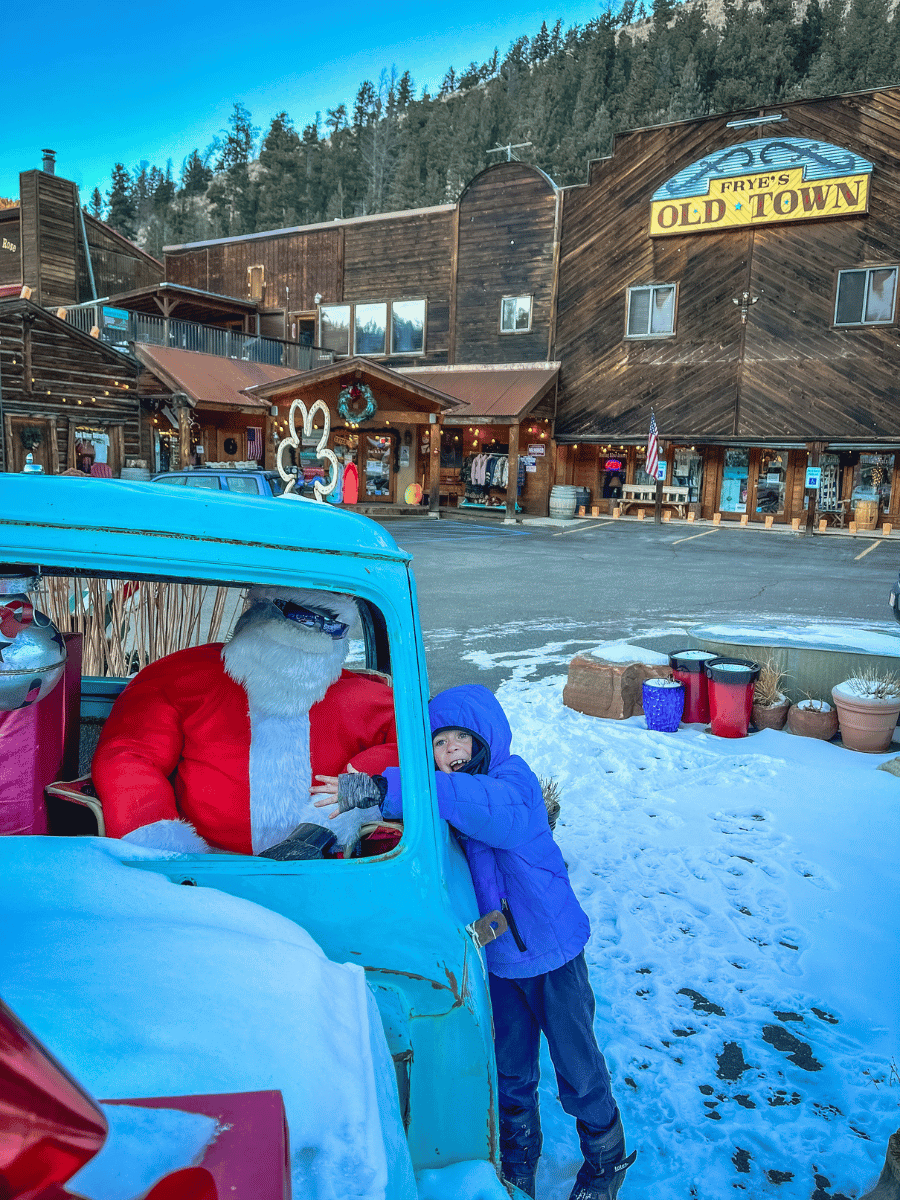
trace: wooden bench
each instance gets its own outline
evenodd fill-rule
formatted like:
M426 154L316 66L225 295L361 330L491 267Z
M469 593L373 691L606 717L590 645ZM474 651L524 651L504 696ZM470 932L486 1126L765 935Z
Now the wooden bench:
M624 484L622 490L622 498L619 504L623 516L632 506L655 506L656 492L656 485L651 483L645 484ZM689 501L689 488L685 485L662 485L662 505L674 508L681 519L685 519Z

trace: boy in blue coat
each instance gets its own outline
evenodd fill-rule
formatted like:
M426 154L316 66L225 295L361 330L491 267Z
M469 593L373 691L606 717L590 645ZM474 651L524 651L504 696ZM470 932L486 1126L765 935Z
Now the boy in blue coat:
M540 1033L547 1037L563 1109L575 1117L584 1159L569 1200L613 1200L636 1153L626 1156L623 1126L611 1090L609 1074L593 1032L595 1002L582 952L590 934L589 923L572 890L562 855L551 834L539 780L519 756L510 754L511 729L495 696L481 685L465 685L442 692L429 705L440 815L460 833L481 913L499 910L506 916L509 930L485 947L494 1019L500 1107L500 1141L502 1177L533 1197L537 1165L542 1145L538 1101ZM335 815L352 807L380 804L384 818L395 819L403 815L399 768L388 768L383 776L349 775L319 778L320 807L337 803Z

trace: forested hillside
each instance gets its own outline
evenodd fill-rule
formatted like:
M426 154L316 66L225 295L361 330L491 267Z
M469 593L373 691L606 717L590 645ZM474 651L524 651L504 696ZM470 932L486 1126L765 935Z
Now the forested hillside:
M801 97L828 95L896 83L900 78L900 11L886 0L811 0L797 9L790 0L725 1L712 22L703 3L655 0L651 16L629 0L621 10L564 30L561 21L515 41L502 58L496 49L489 61L448 70L437 95L417 94L410 71L384 70L378 80L362 82L350 107L343 101L298 130L288 112L278 113L262 136L245 107L236 102L227 130L208 147L191 152L178 173L142 162L133 172L117 162L106 198L95 188L88 209L156 255L163 245L454 201L468 180L502 155L491 149L514 144L513 156L544 169L560 186L585 181L588 161L609 154L616 131Z

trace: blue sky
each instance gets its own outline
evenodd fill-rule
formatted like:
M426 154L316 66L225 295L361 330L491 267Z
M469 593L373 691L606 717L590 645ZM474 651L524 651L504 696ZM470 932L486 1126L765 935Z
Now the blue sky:
M191 0L138 0L90 6L58 0L9 5L1 26L7 83L0 161L0 197L17 198L19 171L40 167L42 147L57 150L57 173L78 183L85 203L95 185L107 192L112 165L119 160L131 171L142 158L163 168L170 157L177 178L183 158L195 147L202 150L225 128L235 100L244 104L264 132L275 112L286 109L298 128L343 101L351 108L359 82L367 78L376 83L382 68L411 71L418 96L424 84L434 90L451 64L459 71L473 60L484 61L497 45L502 57L515 37L535 34L542 23L582 24L601 14L601 0L568 0L554 10L508 0L457 0L451 5L396 0L390 5L347 3L294 8L293 19L284 5L223 0L211 6Z

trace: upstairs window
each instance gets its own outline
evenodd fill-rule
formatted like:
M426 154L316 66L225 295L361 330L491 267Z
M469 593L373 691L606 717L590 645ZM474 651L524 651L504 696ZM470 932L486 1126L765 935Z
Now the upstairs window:
M250 300L262 301L264 296L264 265L254 265L249 267L247 271L248 277L248 292Z
M423 354L426 307L424 300L405 300L391 302L391 354Z
M839 273L834 323L837 326L881 324L893 323L896 297L897 266L888 266L843 271Z
M368 303L355 305L355 354L362 356L384 356L386 351L387 304L383 303Z
M351 305L332 305L319 309L320 325L319 344L321 348L333 351L336 356L348 356L350 352L350 327Z
M500 329L501 333L509 333L528 332L531 327L532 305L532 295L527 295L502 297L501 304Z
M675 285L653 285L641 287L632 287L628 289L628 316L626 337L634 338L673 336L675 329L675 307L676 289Z
M384 357L388 355L424 355L426 304L424 299L401 300L320 306L319 311L319 347L333 351L336 357L345 357L351 354L369 357Z

